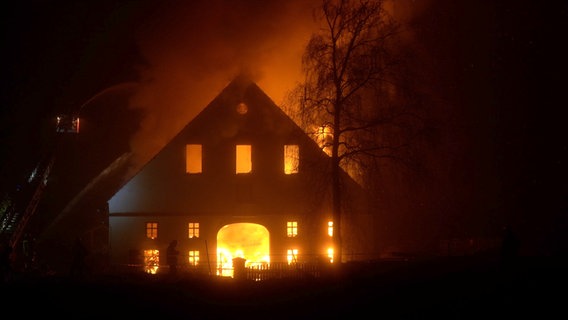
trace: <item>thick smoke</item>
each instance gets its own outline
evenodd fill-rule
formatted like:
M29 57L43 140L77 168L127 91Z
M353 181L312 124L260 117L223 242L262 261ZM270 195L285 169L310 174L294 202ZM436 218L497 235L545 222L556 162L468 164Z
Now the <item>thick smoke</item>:
M149 6L137 31L138 45L146 64L140 68L140 87L131 101L131 107L143 110L144 118L137 133L132 139L131 146L135 159L134 167L145 162L170 140L181 128L201 111L238 73L247 73L278 105L285 94L295 83L301 74L301 53L314 29L313 10L320 2L316 0L272 1L245 1L215 0L211 1L198 1L160 2Z

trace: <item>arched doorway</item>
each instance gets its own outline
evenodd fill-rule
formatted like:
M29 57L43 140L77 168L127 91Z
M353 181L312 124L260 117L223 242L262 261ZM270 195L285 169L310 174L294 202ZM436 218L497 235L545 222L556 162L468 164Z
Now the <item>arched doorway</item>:
M234 223L222 227L217 234L217 275L233 277L233 270L232 259L239 257L246 259L245 266L249 267L261 264L268 264L270 261L269 254L270 250L269 245L269 233L267 228L259 224L251 223Z

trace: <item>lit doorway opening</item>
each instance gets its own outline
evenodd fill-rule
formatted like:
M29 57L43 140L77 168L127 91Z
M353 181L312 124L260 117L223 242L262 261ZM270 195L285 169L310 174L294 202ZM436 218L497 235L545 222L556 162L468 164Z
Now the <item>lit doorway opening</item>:
M266 227L259 224L251 223L234 223L222 227L217 234L217 275L229 277L233 277L234 273L233 263L233 259L238 257L246 260L245 267L249 267L261 265L267 265L270 263L269 252L269 233Z

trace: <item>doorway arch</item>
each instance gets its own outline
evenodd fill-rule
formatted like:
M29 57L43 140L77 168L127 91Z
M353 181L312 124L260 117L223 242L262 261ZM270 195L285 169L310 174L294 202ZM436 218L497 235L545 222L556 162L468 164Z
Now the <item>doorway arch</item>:
M217 275L224 276L233 277L233 259L238 257L246 260L245 266L249 267L264 264L268 264L270 261L269 251L270 253L269 233L268 229L262 225L254 223L234 223L223 226L217 233Z

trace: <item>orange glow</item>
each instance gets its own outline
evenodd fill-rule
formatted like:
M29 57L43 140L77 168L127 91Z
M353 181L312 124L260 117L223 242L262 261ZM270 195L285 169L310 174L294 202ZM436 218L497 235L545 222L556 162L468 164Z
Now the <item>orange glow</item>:
M156 274L159 268L159 250L149 249L151 250L144 250L144 271L147 273L152 274Z
M297 145L284 145L284 170L285 174L293 174L298 172L299 162L299 146Z
M251 145L237 145L236 148L236 173L250 173L252 169L251 150Z
M186 172L191 174L194 173L202 173L202 146L199 144L187 144L186 147Z
M315 136L315 139L321 149L329 155L331 155L331 150L333 138L331 127L327 125L326 125L318 127L315 131L316 132Z
M296 221L290 221L288 222L287 223L287 237L296 237L298 234L298 222Z
M188 224L188 238L198 238L199 236L199 223L194 223L192 222Z
M237 113L241 114L242 115L246 114L248 111L248 106L244 103L239 103L237 106Z
M236 223L222 227L217 234L217 275L232 277L233 273L232 260L237 257L246 259L245 266L250 267L258 265L265 265L270 262L269 253L269 232L264 226L252 223Z
M290 264L294 262L297 262L298 258L298 249L288 249L287 252L287 260L288 264Z
M199 261L199 251L196 251L192 250L190 251L189 252L188 259L189 265L194 266L198 265Z
M146 234L147 238L152 239L156 239L158 235L158 223L156 222L149 222L147 223L146 224Z
M333 221L328 221L328 225L327 232L330 237L333 237Z
M327 249L327 255L331 264L332 263L335 261L333 260L334 254L334 249L331 247Z

